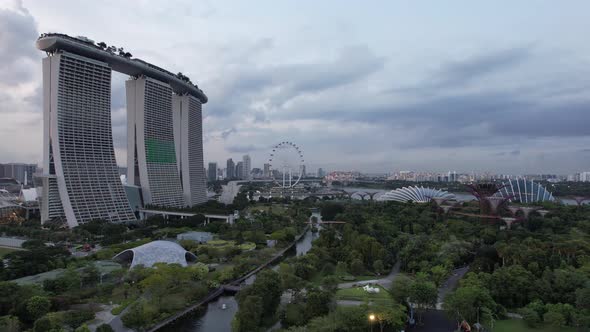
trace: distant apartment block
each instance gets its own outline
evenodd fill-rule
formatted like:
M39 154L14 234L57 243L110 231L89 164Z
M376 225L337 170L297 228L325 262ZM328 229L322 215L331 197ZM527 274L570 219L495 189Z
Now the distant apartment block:
M4 164L0 164L0 178L11 178L15 179L19 182L24 185L31 185L33 182L33 174L35 174L37 170L37 164L15 163L8 163Z

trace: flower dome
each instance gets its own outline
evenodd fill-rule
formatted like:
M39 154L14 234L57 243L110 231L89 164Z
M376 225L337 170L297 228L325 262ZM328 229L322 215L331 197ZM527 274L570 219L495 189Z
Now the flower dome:
M384 201L412 202L419 203L426 203L430 202L433 198L438 197L444 198L450 200L455 199L455 195L445 191L437 189L413 186L396 189L388 192L380 196L377 200Z
M544 187L532 180L528 180L524 179L510 180L503 182L503 187L493 196L500 196L508 199L513 202L527 203L531 203L547 201L554 201L555 199L551 192L547 191Z

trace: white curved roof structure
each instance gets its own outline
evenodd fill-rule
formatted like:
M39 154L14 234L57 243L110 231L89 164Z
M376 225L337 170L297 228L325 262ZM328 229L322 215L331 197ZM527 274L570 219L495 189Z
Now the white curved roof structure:
M130 263L130 268L140 265L147 267L152 267L155 263L178 264L182 266L187 266L189 261L196 261L196 256L192 253L187 251L181 246L175 242L158 240L133 248L125 250L113 257L113 260L119 261L125 263Z
M388 192L382 195L377 199L380 201L390 201L407 202L411 201L417 203L427 203L429 202L433 199L431 198L440 197L451 200L455 198L455 195L441 190L430 188L419 187L415 186L410 186L396 189Z
M548 201L554 201L555 199L551 192L547 191L543 186L533 181L522 178L523 179L512 180L508 180L508 182L503 182L504 187L494 195L503 197L513 202L530 203Z

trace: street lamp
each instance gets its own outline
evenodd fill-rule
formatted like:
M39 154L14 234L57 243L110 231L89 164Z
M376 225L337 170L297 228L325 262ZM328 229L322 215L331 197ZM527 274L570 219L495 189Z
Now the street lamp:
M370 331L372 332L373 328L372 327L373 321L375 321L376 317L374 314L370 314L369 317Z

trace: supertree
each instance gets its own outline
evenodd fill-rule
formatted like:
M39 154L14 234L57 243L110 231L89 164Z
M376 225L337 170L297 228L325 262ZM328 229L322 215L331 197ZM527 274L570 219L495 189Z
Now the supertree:
M467 188L470 193L479 201L480 211L481 215L487 215L489 214L496 215L498 207L507 202L510 198L499 197L493 196L498 192L505 186L494 183L474 183L472 184L467 184Z

